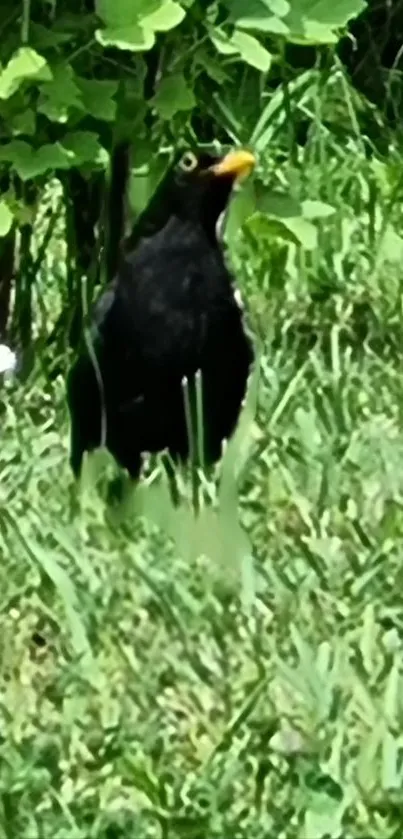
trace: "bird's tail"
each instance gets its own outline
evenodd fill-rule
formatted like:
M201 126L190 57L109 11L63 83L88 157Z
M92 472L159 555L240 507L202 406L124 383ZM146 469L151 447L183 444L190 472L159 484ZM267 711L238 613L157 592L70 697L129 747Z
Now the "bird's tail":
M124 141L116 144L112 150L107 201L106 224L107 235L106 240L106 253L105 260L106 282L111 282L117 274L123 250L127 219L128 197L128 186L130 171L130 142Z

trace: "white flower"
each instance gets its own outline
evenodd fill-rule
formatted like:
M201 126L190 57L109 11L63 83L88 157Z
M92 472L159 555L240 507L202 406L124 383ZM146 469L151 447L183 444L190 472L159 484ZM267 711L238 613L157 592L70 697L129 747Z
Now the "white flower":
M0 344L0 373L13 372L16 368L17 362L17 358L15 353L7 346L3 344Z

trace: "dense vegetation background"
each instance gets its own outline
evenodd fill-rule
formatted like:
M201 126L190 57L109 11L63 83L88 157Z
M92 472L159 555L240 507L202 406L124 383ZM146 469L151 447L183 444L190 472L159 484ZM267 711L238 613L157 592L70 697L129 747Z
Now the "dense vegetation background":
M380 0L123 0L49 0L1 0L0 19L0 333L21 350L23 363L18 379L2 386L0 472L0 835L12 839L186 839L325 839L329 837L400 837L402 821L403 464L402 295L403 272L401 135L403 2ZM114 468L101 454L87 464L81 494L74 488L68 465L68 431L63 378L93 294L103 279L105 244L104 203L108 154L116 136L130 136L135 153L131 193L133 217L146 204L178 141L250 145L260 157L256 175L237 196L226 223L226 242L258 344L259 360L242 421L221 465L221 484L205 483L206 504L197 523L188 504L173 512L157 461L149 464L142 488L119 509L105 505L106 478Z

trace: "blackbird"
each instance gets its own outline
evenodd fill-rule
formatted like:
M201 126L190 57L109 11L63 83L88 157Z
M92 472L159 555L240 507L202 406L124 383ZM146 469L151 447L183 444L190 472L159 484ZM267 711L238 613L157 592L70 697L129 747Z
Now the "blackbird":
M188 150L175 160L153 202L154 211L147 210L143 219L123 246L118 240L119 256L114 267L115 275L93 309L91 326L85 343L70 370L67 379L67 394L71 423L70 463L76 478L80 475L84 452L105 446L133 479L139 478L142 453L167 451L174 463L189 458L189 439L183 389L184 379L189 383L189 394L194 394L195 373L201 372L203 402L202 413L205 465L211 465L220 458L223 440L230 437L236 426L254 356L251 342L244 329L243 314L235 295L235 288L216 235L216 224L227 205L235 182L251 172L255 162L250 151L236 150L220 157Z

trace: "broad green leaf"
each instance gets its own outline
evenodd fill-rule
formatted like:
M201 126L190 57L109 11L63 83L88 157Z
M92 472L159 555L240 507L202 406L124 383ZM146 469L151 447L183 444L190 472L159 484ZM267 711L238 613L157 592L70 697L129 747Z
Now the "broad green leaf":
M272 15L265 18L256 18L249 16L238 19L236 23L238 29L253 30L287 37L290 28L278 17Z
M76 77L75 81L80 94L83 106L86 113L90 114L97 119L108 121L114 121L116 116L116 102L114 98L118 87L117 82L110 80L100 80L81 78Z
M273 14L280 17L284 17L288 13L290 9L290 4L293 0L264 0L265 4L270 10Z
M306 20L301 24L301 28L293 32L291 28L291 22L287 20L289 31L289 41L294 41L295 43L311 45L338 44L339 39L339 35L332 29L328 26L319 22Z
M220 27L214 28L211 27L209 31L209 36L211 40L218 52L224 55L233 55L237 54L238 50L224 31Z
M248 33L236 30L231 39L232 44L234 45L244 61L251 66L263 72L267 72L270 68L272 59L271 54L261 45L257 39Z
M335 208L328 204L318 201L311 200L307 200L302 202L302 211L304 218L310 220L327 218L335 213Z
M123 28L125 25L129 26L139 21L144 17L151 14L156 11L161 7L163 0L96 0L95 6L97 15L107 26L118 26Z
M28 108L22 111L14 113L8 118L8 122L10 130L13 135L17 135L34 136L36 129L36 114L34 110Z
M29 47L21 47L12 57L6 66L0 73L0 99L8 99L15 93L24 81L34 80L38 81L49 80L52 78L52 73L45 59L34 50Z
M275 15L283 18L290 10L290 3L286 0L225 0L224 5L227 7L231 21L237 21L246 16L254 18L264 18Z
M164 0L158 9L147 14L140 15L141 24L145 29L149 29L154 32L163 32L171 30L181 23L185 16L185 11L178 3L173 0Z
M351 20L366 8L366 0L335 0L331 3L326 0L293 0L289 12L285 18L285 22L290 30L289 38L297 42L316 43L336 43L338 39L338 30L342 29Z
M277 6L277 11L265 0L251 0L251 2L246 2L246 0L236 0L236 2L227 4L230 12L230 20L234 22L237 28L249 29L281 35L287 35L289 29L281 19L289 10L289 4L284 0L280 0L275 4L271 4Z
M334 208L327 204L317 201L305 201L301 203L292 197L278 191L262 189L260 183L257 190L256 203L259 212L270 218L271 222L280 222L283 226L283 236L285 227L292 240L301 245L307 250L311 250L316 246L317 236L316 228L311 224L311 220L328 217L334 213Z
M36 150L31 150L31 154L27 162L25 172L20 176L24 179L34 178L47 172L59 169L66 169L73 165L72 156L67 153L58 143L54 144L46 144ZM24 171L24 166L21 170Z
M74 36L72 32L55 31L38 23L33 23L31 20L30 29L30 40L33 46L38 50L42 52L59 46L72 40Z
M52 68L53 74L52 80L41 85L38 106L38 110L46 116L52 121L66 123L68 120L70 112L73 108L83 110L83 103L80 91L76 83L74 71L69 65L60 64Z
M6 236L10 230L13 222L13 216L8 206L4 200L0 200L0 236Z
M268 216L260 212L255 214L247 221L247 225L256 238L265 238L278 237L289 241L301 246L306 250L311 250L315 249L317 242L317 231L313 224L301 217L291 217L277 218Z
M0 147L0 160L12 164L19 176L23 179L25 179L25 174L31 164L33 151L31 146L27 143L21 140L14 140L5 144Z
M136 52L151 49L155 42L155 36L151 30L146 30L136 23L129 26L114 28L108 27L102 30L96 30L95 35L96 38L102 46L112 46L124 50Z
M317 231L314 225L303 218L298 217L294 218L281 219L283 224L299 244L306 250L314 250L317 245Z
M270 215L282 218L289 217L294 217L302 215L302 207L300 202L285 193L275 190L268 190L257 183L257 206L260 211Z
M77 131L66 134L60 144L62 148L66 151L72 161L74 160L74 165L80 165L87 162L93 162L105 164L107 161L107 155L105 151L99 143L97 135L88 131Z
M169 120L179 111L188 111L195 107L196 101L192 90L189 88L183 75L178 73L174 75L164 77L159 84L156 95L152 98L152 103L162 119Z
M0 147L0 160L11 163L22 180L28 180L58 169L67 169L73 166L78 166L86 162L95 161L105 163L107 156L97 141L96 137L89 132L74 132L65 136L63 143L46 144L37 149L33 149L27 142L15 140Z
M134 3L129 0L98 0L96 6L98 15L105 25L104 29L98 30L95 34L98 41L105 46L112 46L133 51L150 50L154 44L155 38L154 33L160 31L168 31L178 25L184 18L185 12L176 0L151 0L147 2L141 1Z

